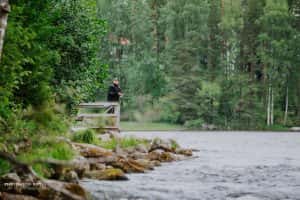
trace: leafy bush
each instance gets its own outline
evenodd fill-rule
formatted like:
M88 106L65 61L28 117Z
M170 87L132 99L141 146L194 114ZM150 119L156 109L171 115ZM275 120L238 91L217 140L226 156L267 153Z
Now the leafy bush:
M88 130L81 131L74 133L74 134L72 138L73 141L86 143L93 144L97 144L99 143L99 139L96 136L96 135L95 131L94 131L90 129L86 129Z
M63 143L56 143L58 144L54 144L53 147L49 153L49 156L55 159L62 160L71 160L74 156L75 154L73 150L70 146L69 144Z
M21 161L29 163L35 160L51 158L61 160L70 160L75 157L75 153L70 145L64 142L58 142L57 143L56 138L47 138L46 140L42 141L35 138L34 137L35 141L31 150L27 152L23 152L21 153L17 156ZM34 164L33 167L36 172L40 175L44 177L48 177L50 174L50 170L49 166L46 165L48 164Z
M0 176L7 173L11 170L11 166L10 165L7 161L0 159Z
M61 135L65 133L67 131L68 127L67 118L66 120L64 114L59 114L53 109L54 105L52 106L50 105L48 106L37 109L32 108L34 107L29 107L24 113L24 117L22 118L26 120L29 122L33 122L38 126L39 130L45 130L49 132L49 131L53 134L57 135Z

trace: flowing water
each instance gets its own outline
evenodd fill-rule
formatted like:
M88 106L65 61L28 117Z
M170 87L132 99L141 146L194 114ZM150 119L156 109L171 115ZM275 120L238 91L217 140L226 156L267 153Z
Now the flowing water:
M128 175L130 180L123 182L95 181L85 180L81 183L91 192L95 199L124 200L213 200L300 200L300 133L258 132L142 132L136 133L128 132L123 134L149 138L155 137L176 139L183 147L195 148L201 151L194 153L199 157L194 159L184 161L169 163L163 165L148 173L142 174L132 174Z

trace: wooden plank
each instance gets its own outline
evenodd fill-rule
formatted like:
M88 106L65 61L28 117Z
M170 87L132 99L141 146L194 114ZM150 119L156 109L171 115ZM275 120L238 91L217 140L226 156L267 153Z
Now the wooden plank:
M120 131L120 105L119 104L115 107L115 111L114 111L117 116L116 121L116 122L115 126L119 128Z
M87 124L86 128L99 129L101 128L106 129L116 130L120 131L120 106L118 102L92 102L88 103L82 103L77 106L79 108L94 108L105 109L105 112L103 113L84 113L78 114L77 119L79 121L83 121L84 118L115 118L115 122L114 125L116 126L97 127L93 126L89 127ZM114 113L106 113L113 109Z
M84 129L119 129L119 127L109 126L102 127L92 126L85 126L83 127L73 127L76 129L81 129L79 130Z
M111 106L118 106L118 102L93 102L89 103L81 103L77 106L80 108L103 108Z
M119 131L119 127L102 127L105 129L118 129Z
M93 118L108 117L118 117L118 115L114 114L109 114L105 113L101 114L103 113L99 114L101 113L97 114L80 114L79 113L78 118L83 118L81 117L86 118Z

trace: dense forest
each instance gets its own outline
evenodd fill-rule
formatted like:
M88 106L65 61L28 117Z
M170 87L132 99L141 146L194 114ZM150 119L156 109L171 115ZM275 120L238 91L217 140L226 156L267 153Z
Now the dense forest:
M41 129L37 126L50 127L60 131L59 127L64 125L59 118L65 116L65 109L69 114L72 110L72 106L85 100L92 100L96 90L101 87L107 71L107 65L100 62L98 55L100 50L99 45L102 37L106 31L106 22L98 18L97 11L96 2L91 0L72 0L62 1L50 0L44 1L16 0L18 1L11 0L8 16L7 29L5 34L3 51L1 60L0 75L0 132L14 132L21 135L31 134ZM64 105L68 108L64 109Z
M68 116L74 112L73 106L83 101L93 101L98 96L105 95L108 84L112 77L119 77L125 95L122 101L122 115L125 120L157 121L182 124L194 128L200 128L205 124L212 124L221 129L263 129L268 127L300 125L300 2L296 0L245 0L241 1L225 0L140 0L47 0L43 1L23 0L9 0L10 9L6 10L1 7L1 19L8 16L7 25L1 22L0 110L0 131L4 133L16 133L21 136L34 134L48 128L55 132L61 132L66 126Z
M129 180L125 173L145 173L159 166L164 162L183 161L189 157L190 162L169 173L159 172L154 176L140 176L143 181L140 188L134 188L134 197L143 198L139 193L151 194L150 199L165 192L162 198L181 193L195 199L194 193L212 193L210 199L217 199L217 192L227 196L223 198L240 197L267 198L274 191L281 191L269 199L294 198L289 196L291 191L297 191L299 172L296 149L298 136L294 134L267 134L269 137L250 132L251 137L227 133L199 137L199 132L184 132L177 137L177 132L161 133L167 138L170 134L179 140L185 138L194 149L185 149L173 139L148 138L156 135L157 129L145 139L120 133L119 126L113 127L114 123L119 125L119 109L108 108L104 114L93 111L80 117L80 109L96 108L94 104L79 108L78 103L106 100L107 90L113 80L118 79L122 90L117 89L116 95L121 96L121 120L139 127L145 123L191 130L284 130L299 131L300 123L300 0L0 0L0 199L91 199L79 183L82 178L97 180ZM203 175L209 174L202 183L210 192L189 189L191 183L197 186ZM112 192L127 195L128 185L119 189L114 187ZM93 188L104 193L103 198L107 199L106 188L93 183ZM98 125L78 127L79 122L84 124L84 117ZM168 183L178 182L186 187L167 188ZM222 179L226 185L212 185ZM221 156L225 158L216 165L215 160ZM240 190L236 192L236 183L242 184ZM269 144L270 137L277 142ZM252 180L249 192L249 176ZM105 121L103 116L113 118ZM230 164L241 157L235 165ZM167 189L160 188L163 183ZM246 145L246 151L241 151Z
M120 77L122 86L125 91L125 95L123 99L123 117L128 120L161 121L184 124L189 127L199 128L206 124L212 124L223 129L264 129L268 127L297 126L300 122L300 57L299 53L300 45L300 1L294 0L245 0L241 1L227 0L146 0L142 1L112 0L99 0L99 17L108 22L108 31L101 45L100 59L109 65L109 75Z
M103 81L107 74L107 65L100 61L98 55L100 50L99 46L101 39L107 31L107 25L105 21L99 19L96 2L92 0L45 0L41 1L31 0L8 0L0 0L0 47L2 53L0 67L0 171L1 175L11 170L11 165L3 160L4 152L10 152L20 160L28 162L43 158L53 158L61 160L68 160L74 157L75 153L70 146L63 142L59 142L58 137L66 136L72 121L71 116L75 111L73 106L83 101L93 100L97 89L103 86ZM48 177L47 165L35 164L34 169L38 173Z
M299 130L300 124L300 0L0 0L0 199L5 199L6 193L34 196L38 199L91 199L73 197L77 195L86 196L83 188L77 184L80 178L91 178L99 180L128 180L123 172L145 172L165 162L184 160L199 150L182 148L175 140L148 139L136 138L118 133L119 127L107 131L102 117L97 121L98 127L74 127L78 120L78 103L105 100L107 89L114 78L119 78L122 93L116 92L121 98L121 116L123 121L150 122L159 122L164 125L190 129L237 130ZM293 154L277 162L268 162L269 158L280 158L276 154L297 152L297 144L278 140L270 154L261 157L263 166L255 156L255 164L244 166L246 170L235 166L233 170L224 165L224 169L214 172L216 153L205 146L199 146L209 157L201 157L202 161L209 162L208 173L215 177L208 182L216 182L215 174L231 183L234 177L247 173L245 177L238 180L244 182L248 191L249 177L253 175L260 193L252 198L265 197L260 186L266 187L270 194L292 177L295 184L287 187L289 194L297 185L298 166ZM261 136L253 134L257 141L245 155L239 149L249 137L227 144L228 139L209 142L205 145L219 145L224 140L226 145L219 146L220 152L236 152L247 159L250 154L257 155L256 145L264 146L267 138L260 143ZM198 171L199 166L205 166L197 161L197 169L190 170L190 163L180 165L189 167L179 172L190 181L202 180L207 171ZM38 183L48 187L48 193L43 192L44 187L33 189L33 185L23 188L22 183ZM189 133L191 142L195 138L202 140L198 145L206 143L205 137L201 139L198 134ZM289 198L283 191L271 199ZM117 114L105 113L106 117L120 119ZM225 146L234 146L239 141L241 146L228 150ZM276 177L267 184L265 176ZM243 197L231 192L227 197ZM213 199L218 187L212 186ZM175 187L176 195L185 191ZM234 155L228 162L241 158ZM156 187L168 182L162 179ZM100 113L89 113L93 118ZM247 195L257 193L240 191ZM12 195L10 199L23 199ZM159 191L170 192L159 187ZM167 173L167 179L174 175ZM294 151L286 151L287 146ZM255 174L263 179L255 179ZM278 173L285 177L277 178ZM112 124L115 120L106 120ZM184 183L186 179L182 179L179 183ZM282 167L288 160L289 164Z

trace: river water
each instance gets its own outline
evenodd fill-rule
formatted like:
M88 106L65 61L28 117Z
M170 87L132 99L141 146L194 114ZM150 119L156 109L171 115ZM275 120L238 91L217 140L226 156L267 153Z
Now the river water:
M130 181L120 182L98 181L83 180L82 183L92 194L96 199L121 200L224 200L300 200L300 133L258 132L141 132L137 133L131 132L121 133L123 134L149 138L157 137L164 138L172 138L178 141L181 146L198 149L201 151L194 153L199 157L194 159L164 164L162 167L158 167L153 171L143 174L132 174L128 175Z

